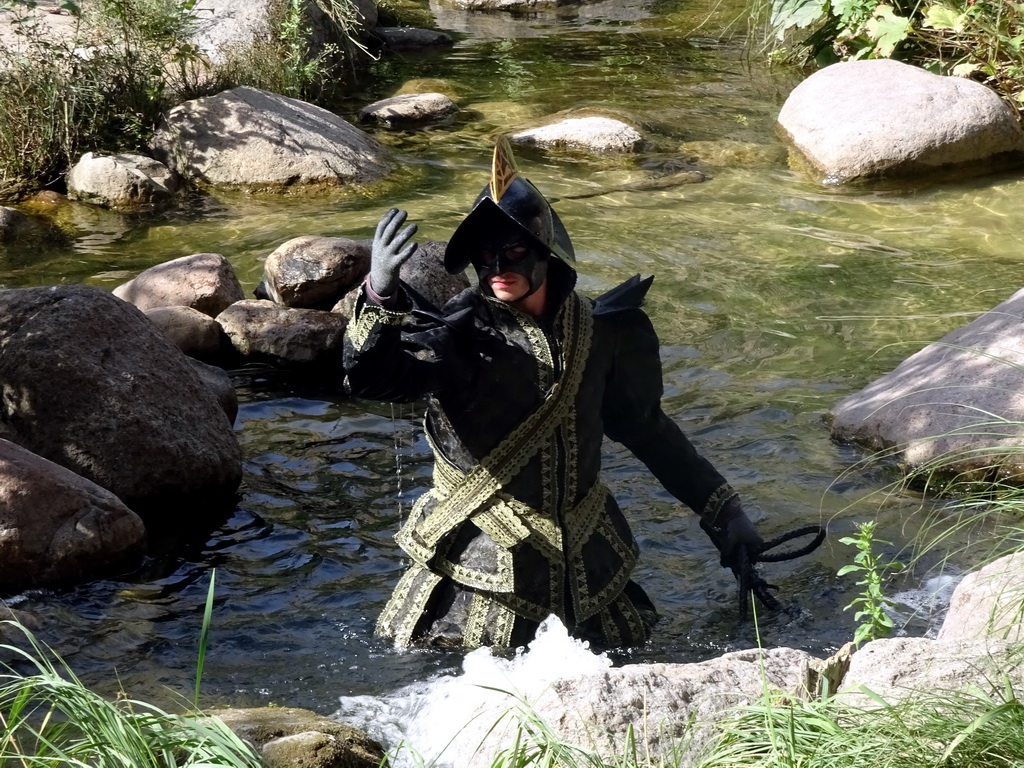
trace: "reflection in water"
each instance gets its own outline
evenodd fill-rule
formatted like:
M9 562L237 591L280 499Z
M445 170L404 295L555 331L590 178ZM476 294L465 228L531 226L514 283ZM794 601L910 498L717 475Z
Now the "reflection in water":
M743 494L766 537L806 523L829 523L831 539L810 558L764 567L792 613L760 618L760 640L826 654L850 638L854 619L843 611L857 587L834 574L853 554L837 542L865 518L877 520L879 538L897 543L887 555L901 557L930 505L892 485L897 475L886 465L862 464L860 451L831 443L823 417L834 404L921 347L1007 297L1020 283L1019 220L1024 184L1010 176L885 191L824 189L788 170L774 120L794 77L761 70L747 60L741 38L713 32L738 16L739 5L669 1L646 7L658 17L606 24L579 8L580 20L496 17L522 32L461 40L450 54L424 64L411 57L382 61L358 98L338 106L347 116L414 76L449 79L467 107L452 127L385 137L405 168L402 183L330 201L220 195L203 198L187 211L130 220L74 213L79 240L70 250L2 254L0 284L10 287L79 281L110 288L147 266L192 253L216 251L229 258L248 292L257 285L267 255L291 237L311 234L369 239L382 212L392 205L407 208L423 239L446 240L486 180L494 134L537 116L595 105L633 119L651 140L639 156L597 160L570 154L522 153L522 171L557 203L579 253L582 289L596 295L637 272L657 275L646 307L662 340L666 410ZM18 605L43 617L46 637L87 681L157 700L191 692L209 570L217 568L217 594L203 684L203 699L241 705L276 703L333 712L338 696L376 695L461 667L462 654L397 651L373 636L373 622L404 566L391 537L431 473L417 410L344 400L333 381L314 391L256 382L236 372L242 404L237 431L246 456L240 501L227 522L151 557L140 572L66 591L26 593ZM637 579L656 599L663 617L648 647L610 655L612 662L697 660L758 642L753 626L736 619L735 585L695 521L620 446L605 446L606 480L633 523L642 551ZM584 200L570 197L646 178L646 169L693 162L710 180L666 189L613 191ZM934 571L908 572L899 590L932 589L944 563L936 557ZM925 634L937 617L907 608L905 633ZM711 15L698 37L687 35Z

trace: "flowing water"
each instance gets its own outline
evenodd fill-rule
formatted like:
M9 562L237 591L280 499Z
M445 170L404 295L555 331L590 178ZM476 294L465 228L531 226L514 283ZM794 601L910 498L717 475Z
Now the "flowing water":
M921 347L1009 296L1021 283L1018 225L1024 186L1015 175L886 190L826 188L789 170L774 121L796 75L766 71L745 47L737 6L669 0L652 4L602 4L545 18L467 17L437 8L439 21L463 33L453 51L379 62L359 94L338 107L346 117L413 77L444 77L456 91L464 110L454 126L386 137L404 166L396 184L331 200L208 197L184 211L139 218L76 207L58 213L78 229L72 248L7 254L0 258L0 283L9 287L80 282L112 288L152 264L195 252L218 251L230 259L248 291L256 286L265 256L286 239L307 234L369 238L380 215L392 205L407 209L424 239L446 239L485 182L495 132L561 110L598 106L640 124L652 143L639 157L605 162L568 155L521 154L521 169L553 200L574 239L583 288L595 295L636 273L657 275L647 307L663 342L665 409L740 491L766 538L806 523L829 523L830 540L810 558L764 567L765 575L799 611L762 619L760 641L826 654L852 637L854 578L834 575L855 553L837 542L861 520L875 518L894 555L912 540L928 507L911 493L884 493L895 476L886 467L862 465L863 452L831 442L823 417L831 407ZM44 635L91 684L124 686L130 694L160 701L192 690L204 601L214 568L217 594L202 689L205 703L290 705L332 713L341 696L379 695L460 667L463 654L396 650L372 635L374 621L404 565L391 535L429 481L430 461L420 430L421 407L347 401L330 388L268 383L251 374L236 376L242 403L236 429L246 457L239 507L225 523L153 554L139 573L62 592L30 592L13 601L43 619ZM664 617L647 647L610 656L614 663L699 660L758 642L753 626L736 618L735 586L688 510L677 504L621 446L606 446L607 481L633 522L643 555L636 577L654 598ZM931 596L965 565L955 558L941 567L915 569L898 585L901 631L919 635L934 630ZM698 157L710 180L650 191L622 189Z

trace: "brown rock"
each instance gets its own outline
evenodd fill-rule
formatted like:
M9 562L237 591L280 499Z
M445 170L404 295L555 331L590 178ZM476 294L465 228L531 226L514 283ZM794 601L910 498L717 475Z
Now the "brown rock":
M213 253L201 253L172 260L147 269L131 280L114 289L113 294L143 310L172 306L191 307L213 318L231 304L244 298L244 293L231 265L222 255Z
M145 548L146 534L142 521L112 493L64 468L38 456L6 440L0 439L0 590L13 591L29 588L76 583L98 577L141 557Z

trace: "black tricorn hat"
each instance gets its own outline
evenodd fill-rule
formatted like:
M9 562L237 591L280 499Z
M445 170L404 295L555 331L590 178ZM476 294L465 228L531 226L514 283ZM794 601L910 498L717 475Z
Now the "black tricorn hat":
M507 138L502 136L495 145L492 167L492 178L477 198L470 212L452 235L445 251L444 264L447 272L454 274L461 272L470 264L474 243L480 234L511 221L541 247L569 265L575 264L574 250L563 223L537 188L528 180L520 175Z

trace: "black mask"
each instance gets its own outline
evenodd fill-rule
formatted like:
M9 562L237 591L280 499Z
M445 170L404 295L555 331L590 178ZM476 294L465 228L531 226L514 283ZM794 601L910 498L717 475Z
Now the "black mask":
M531 237L524 236L523 232L517 228L498 231L481 239L482 241L474 251L471 262L476 270L481 287L486 295L493 295L489 286L489 278L504 273L516 273L525 277L529 284L529 290L523 297L531 295L546 281L548 267L548 252L540 247Z

